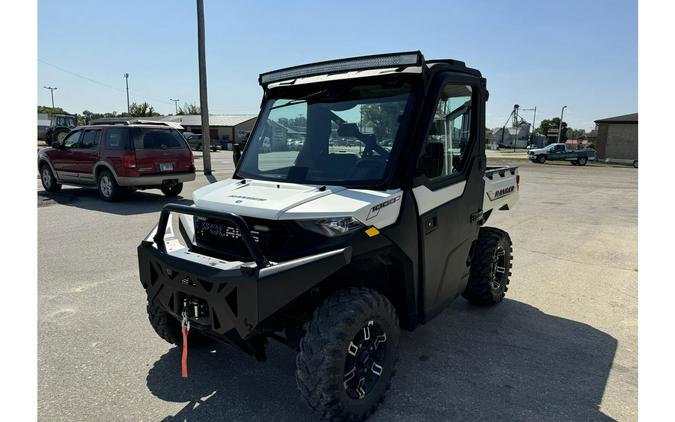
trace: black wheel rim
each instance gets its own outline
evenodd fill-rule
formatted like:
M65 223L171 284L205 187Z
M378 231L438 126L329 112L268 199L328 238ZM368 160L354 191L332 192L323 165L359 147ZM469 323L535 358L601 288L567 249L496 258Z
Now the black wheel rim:
M386 355L387 336L380 323L370 320L362 327L347 347L347 354L345 362L344 379L343 384L346 392L350 398L358 400L364 399L377 385L384 371Z
M496 249L495 256L494 270L493 271L494 276L491 285L493 291L498 292L501 290L506 278L506 256L505 251L501 246Z

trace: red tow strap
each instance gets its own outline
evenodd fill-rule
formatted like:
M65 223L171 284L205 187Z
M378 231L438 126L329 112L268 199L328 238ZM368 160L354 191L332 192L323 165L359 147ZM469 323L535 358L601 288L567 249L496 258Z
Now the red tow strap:
M182 322L182 347L181 370L181 378L188 378L187 362L188 352L188 342L189 322L185 315Z

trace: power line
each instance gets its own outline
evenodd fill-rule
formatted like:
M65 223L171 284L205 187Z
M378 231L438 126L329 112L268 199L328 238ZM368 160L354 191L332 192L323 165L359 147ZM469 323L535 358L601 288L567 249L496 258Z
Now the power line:
M116 91L124 93L125 90L97 80L88 77L75 72L73 72L57 65L47 62L39 58L38 61L70 75L83 79L95 84L112 89ZM155 102L159 102L169 105L167 104L171 104L165 100L163 100L145 95L141 91L135 90L129 90L133 95L142 99L151 100Z
M123 92L125 91L123 90L107 84L88 77L82 75L68 70L61 67L45 61L39 58L38 61L47 65L55 68L59 70L72 75L96 84L118 91Z

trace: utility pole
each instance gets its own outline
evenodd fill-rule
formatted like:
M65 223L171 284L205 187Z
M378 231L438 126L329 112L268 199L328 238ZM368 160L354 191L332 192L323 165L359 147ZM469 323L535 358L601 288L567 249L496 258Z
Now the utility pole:
M178 99L170 99L170 101L174 102L175 106L175 113L177 116L178 112L177 102L181 101Z
M127 108L127 113L130 114L129 92L129 88L128 83L129 74L128 73L124 73L123 77L125 78L126 84L126 90Z
M513 143L513 152L516 152L516 145L518 137L519 127L520 127L518 123L518 113L519 105L515 103L514 108L514 125L515 131Z
M203 156L204 174L209 176L212 172L210 152L210 136L207 91L206 65L205 52L205 40L204 17L204 11L203 0L196 0L197 5L198 35L198 50L199 72L200 98L202 132L203 146Z
M522 111L534 111L532 125L531 123L532 129L530 133L530 144L534 144L534 139L536 115L536 106L533 108L519 109Z
M557 139L557 143L560 143L562 126L563 120L564 111L567 106L565 105L564 105L561 110L561 114L560 119L558 132Z
M57 87L44 86L43 88L50 90L51 95L52 113L53 115L55 112L54 100L54 96L53 94L54 90L57 90Z

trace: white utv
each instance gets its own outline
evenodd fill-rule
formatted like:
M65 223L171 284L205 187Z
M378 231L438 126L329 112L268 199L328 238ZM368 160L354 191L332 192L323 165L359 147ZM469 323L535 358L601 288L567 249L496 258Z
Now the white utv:
M517 200L519 179L516 167L486 168L484 127L485 123L486 82L479 72L455 60L425 60L420 51L352 58L293 67L262 74L259 81L264 91L260 114L232 178L194 191L194 206L168 204L162 211L159 223L138 248L140 279L147 293L149 318L157 333L170 343L182 345L181 329L189 321L191 339L217 338L264 361L266 340L275 339L297 350L297 385L302 397L323 419L359 421L367 418L384 398L395 370L400 329L410 330L430 320L460 295L476 305L493 305L502 301L509 282L512 248L508 233L484 225L494 210L510 209Z

